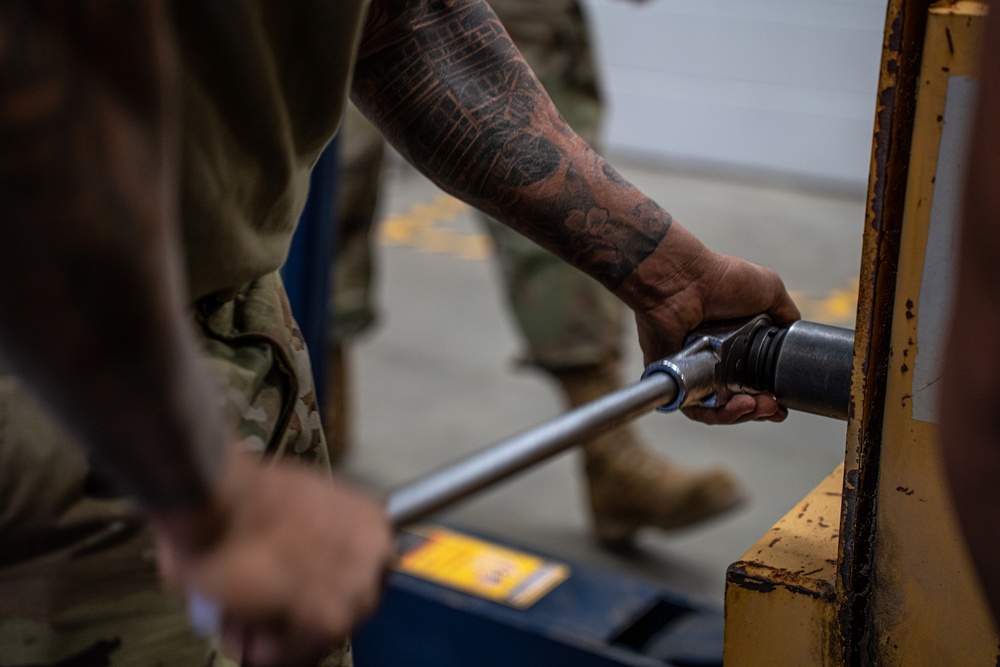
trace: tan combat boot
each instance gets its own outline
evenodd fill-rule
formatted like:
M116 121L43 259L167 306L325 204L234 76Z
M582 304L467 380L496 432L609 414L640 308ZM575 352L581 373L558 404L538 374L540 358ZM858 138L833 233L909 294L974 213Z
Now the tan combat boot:
M343 460L347 452L351 435L351 421L349 399L348 373L345 346L339 343L330 343L327 348L327 354L325 374L325 385L326 397L321 415L326 442L331 464L336 465Z
M595 536L598 541L609 546L626 546L641 527L653 527L668 530L685 527L708 519L735 508L744 502L745 494L739 482L723 468L698 472L690 471L655 454L640 442L633 429L626 426L594 439L584 446L586 475ZM622 385L617 361L555 375L572 408L619 389Z

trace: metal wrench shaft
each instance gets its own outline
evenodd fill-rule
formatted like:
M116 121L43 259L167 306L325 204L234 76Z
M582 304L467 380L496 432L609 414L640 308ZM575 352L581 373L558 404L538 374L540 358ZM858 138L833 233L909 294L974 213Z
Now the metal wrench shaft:
M412 522L599 434L616 428L666 403L672 402L678 391L677 382L668 374L658 373L582 406L503 441L400 488L388 497L387 513L394 525L399 526Z

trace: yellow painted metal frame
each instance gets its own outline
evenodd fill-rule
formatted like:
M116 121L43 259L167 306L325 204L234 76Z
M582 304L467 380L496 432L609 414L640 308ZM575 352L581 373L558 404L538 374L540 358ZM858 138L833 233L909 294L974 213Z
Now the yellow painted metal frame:
M920 292L924 279L935 280L937 276L923 276L948 83L952 76L975 77L985 5L978 2L948 2L932 7L928 20L909 169L890 348L876 506L874 580L867 621L882 635L877 654L881 665L996 665L999 644L956 524L942 472L936 424L913 419L913 370L920 343L918 336Z
M812 665L835 664L839 651L839 633L835 633L837 609L835 602L835 589L843 468L839 467L765 534L740 560L731 565L727 574L725 644L724 653L727 664L743 667L786 665Z
M935 425L912 419L913 361L918 350L919 299L949 76L974 76L986 4L966 1L940 2L929 8L911 0L889 0L862 262L852 395L852 415L848 425L845 465L837 469L731 567L727 577L725 663L739 667L783 665L998 665L998 639L962 544L943 481Z

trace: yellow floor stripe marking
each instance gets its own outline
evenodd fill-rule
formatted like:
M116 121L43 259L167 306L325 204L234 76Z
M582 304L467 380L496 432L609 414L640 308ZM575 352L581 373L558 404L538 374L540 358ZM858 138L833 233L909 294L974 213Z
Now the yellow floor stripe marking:
M465 259L484 259L492 255L492 244L489 238L481 234L461 234L446 226L471 208L458 199L442 193L429 202L416 203L403 213L388 216L379 226L379 241L384 244L411 247L424 252L447 254Z
M391 215L381 222L379 229L379 240L382 244L410 247L422 252L445 254L467 260L484 260L493 256L494 252L491 238L483 234L462 234L447 226L461 215L471 210L468 205L449 195L441 193L428 202L418 202L402 213ZM852 327L856 316L859 282L855 277L844 286L832 290L824 296L816 297L793 291L791 295L799 307L804 319L824 323Z
M812 298L800 292L789 292L801 311L803 319L824 323L845 326L853 326L856 316L859 280L855 277L846 286L831 290L826 296L818 298Z

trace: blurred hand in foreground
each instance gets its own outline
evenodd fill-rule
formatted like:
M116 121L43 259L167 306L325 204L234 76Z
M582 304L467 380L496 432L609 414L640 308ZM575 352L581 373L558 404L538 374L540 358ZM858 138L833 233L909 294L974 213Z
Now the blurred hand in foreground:
M392 555L390 526L382 504L366 492L341 481L334 481L294 464L261 464L247 455L233 455L211 509L153 517L152 524L158 541L161 570L169 583L203 597L219 607L223 645L228 655L242 655L243 663L257 667L305 664L320 657L343 639L378 603L387 565Z

